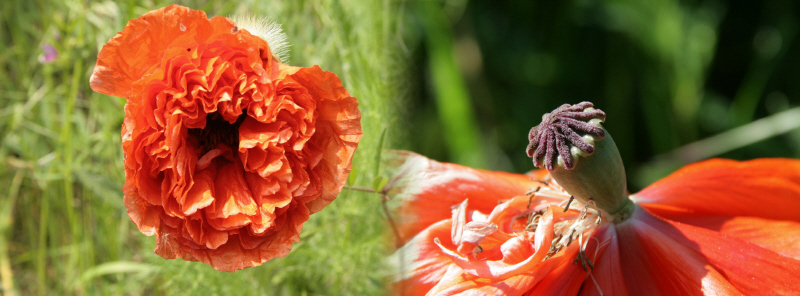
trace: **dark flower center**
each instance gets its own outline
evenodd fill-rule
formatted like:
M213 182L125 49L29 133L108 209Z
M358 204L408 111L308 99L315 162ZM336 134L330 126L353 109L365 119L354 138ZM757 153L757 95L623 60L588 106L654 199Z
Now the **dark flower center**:
M204 128L197 128L188 130L189 135L195 137L202 148L201 156L211 150L216 148L217 145L221 143L226 145L234 151L238 149L239 137L238 129L246 118L248 113L243 109L243 113L238 117L236 121L232 124L226 120L217 112L212 113L207 115L206 120L206 124Z

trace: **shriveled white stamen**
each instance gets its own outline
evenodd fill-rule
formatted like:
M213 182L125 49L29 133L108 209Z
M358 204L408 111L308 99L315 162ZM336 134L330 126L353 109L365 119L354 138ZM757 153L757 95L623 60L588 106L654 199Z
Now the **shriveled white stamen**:
M291 45L287 40L287 36L284 32L280 24L273 22L271 18L267 17L262 17L251 15L236 15L229 18L235 22L238 28L245 29L252 34L265 40L268 44L272 52L281 63L288 64L290 56L289 54Z
M570 146L570 152L575 166L581 157L587 157L592 154L586 152L582 150L576 146ZM594 146L599 139L591 134L587 134L580 137L584 140L584 141L590 145ZM603 127L600 124L601 122L599 118L590 119L589 123L599 127ZM557 165L564 168L564 163L562 157L558 155L557 160Z
M578 218L568 222L564 221L568 223L561 226L556 225L562 230L557 232L562 234L562 236L554 241L555 248L558 249L565 247L571 244L575 234L581 234L592 229L596 226L594 219L582 219ZM587 214L597 214L593 208L589 207L586 211Z
M590 155L582 150L576 146L571 146L570 148L570 152L571 154L576 160L580 158L576 156L587 157ZM576 165L578 164L576 163L575 163Z
M602 129L602 124L600 124L604 122L604 119L600 118L594 118L590 120L589 119L589 123L597 127L601 127Z
M594 146L596 141L598 140L595 136L588 134L586 134L581 137L584 141L590 145L592 145Z

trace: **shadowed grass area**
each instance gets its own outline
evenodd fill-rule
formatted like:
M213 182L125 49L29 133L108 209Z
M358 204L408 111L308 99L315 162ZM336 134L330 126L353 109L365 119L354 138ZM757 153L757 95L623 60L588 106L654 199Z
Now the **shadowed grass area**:
M387 252L386 221L377 195L344 190L339 198L305 224L301 240L285 258L272 260L261 266L231 273L219 272L204 264L179 260L165 260L152 253L156 238L143 236L128 218L120 193L124 180L120 135L125 99L93 93L87 84L100 47L124 27L127 20L171 3L164 1L9 0L0 2L0 78L0 158L0 279L6 295L291 295L382 295L387 272L383 258ZM401 29L403 3L395 1L177 1L182 5L206 11L209 16L245 13L267 16L282 24L292 44L290 65L301 66L320 65L323 69L337 73L350 93L359 99L364 135L354 160L352 181L357 185L369 186L376 175L375 160L385 130L385 146L405 146L398 122L405 102L405 53ZM53 45L59 56L49 63L43 48Z

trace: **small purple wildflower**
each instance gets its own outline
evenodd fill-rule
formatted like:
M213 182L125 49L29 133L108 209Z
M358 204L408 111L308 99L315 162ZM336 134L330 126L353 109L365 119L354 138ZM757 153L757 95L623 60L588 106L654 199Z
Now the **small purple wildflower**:
M45 43L41 46L43 53L39 55L38 59L40 63L50 63L56 60L57 59L59 54L56 48L50 44Z

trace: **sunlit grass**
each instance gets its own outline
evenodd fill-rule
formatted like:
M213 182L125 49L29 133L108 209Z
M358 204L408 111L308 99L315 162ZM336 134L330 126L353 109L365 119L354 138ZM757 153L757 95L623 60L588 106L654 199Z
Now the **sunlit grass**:
M179 260L165 260L152 253L156 238L143 236L129 220L122 201L121 187L124 179L120 138L124 99L93 93L87 84L99 48L130 19L171 3L160 1L11 0L0 3L0 78L0 174L0 275L5 293L20 295L207 295L382 295L387 273L384 258L388 250L385 221L378 196L345 190L339 198L305 224L301 240L285 258L276 259L258 267L231 273L219 272L204 264ZM405 56L399 16L403 8L401 1L249 1L190 1L178 3L206 11L210 16L248 13L269 16L283 25L291 43L291 65L300 66L318 64L324 69L337 73L351 94L359 98L364 136L354 159L355 184L369 186L374 178L379 135L386 129L386 147L404 147L398 123L404 100ZM39 61L42 44L52 44L61 54L53 63L43 64Z

